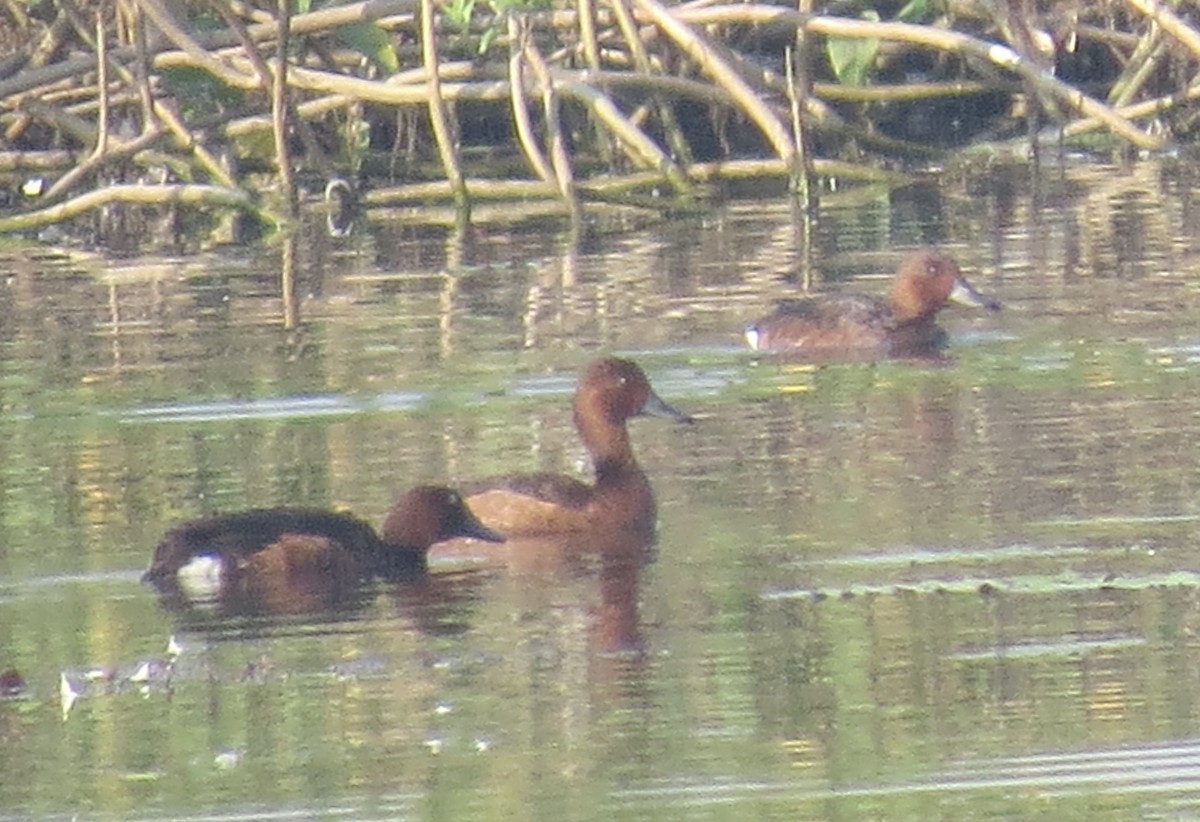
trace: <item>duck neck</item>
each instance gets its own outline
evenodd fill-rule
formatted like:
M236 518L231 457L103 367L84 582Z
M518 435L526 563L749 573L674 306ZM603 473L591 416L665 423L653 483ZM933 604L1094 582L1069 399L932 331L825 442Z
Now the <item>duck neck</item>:
M902 326L922 319L923 315L911 305L909 301L904 294L893 293L889 301L894 326Z
M426 554L428 547L433 541L427 533L421 533L422 529L412 527L411 517L402 512L393 510L385 520L380 533L380 550L376 550L372 555L373 573L388 579L402 578L426 571L427 561Z
M605 418L582 414L577 411L575 417L576 427L585 446L592 457L597 485L604 485L621 479L632 473L640 473L632 448L628 433L623 422L618 422Z
M400 579L424 573L427 569L427 559L425 551L401 550L394 550L383 555L377 559L373 572L384 579Z
M420 517L403 505L399 505L390 510L380 529L381 542L387 545L396 554L410 553L417 557L423 557L425 551L437 540L434 530L424 524Z
M933 317L937 312L942 302L929 298L922 286L897 279L890 292L889 299L892 315L896 325L905 325L924 321Z

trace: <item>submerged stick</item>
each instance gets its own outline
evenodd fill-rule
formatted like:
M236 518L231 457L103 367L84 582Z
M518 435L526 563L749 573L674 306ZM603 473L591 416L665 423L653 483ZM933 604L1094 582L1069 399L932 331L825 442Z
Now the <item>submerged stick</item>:
M801 26L810 32L824 35L862 39L875 39L904 42L962 54L985 60L1032 82L1038 91L1063 102L1083 115L1099 119L1114 133L1140 148L1159 149L1165 144L1162 138L1139 129L1108 106L1058 79L1024 59L1009 47L981 40L966 34L907 23L875 22L846 18L805 15L789 9L760 5L749 4L733 6L726 5L692 10L678 10L679 21L700 24L726 23L763 24L772 23ZM656 0L638 0L645 5Z
M160 102L155 101L153 111L158 120L171 132L180 148L190 151L202 168L219 184L231 188L236 188L237 184L216 158L202 145L198 142L172 109Z
M1127 5L1154 21L1167 35L1175 39L1191 52L1194 58L1200 58L1200 34L1177 15L1168 8L1155 0L1125 0Z
M813 94L823 99L850 102L887 102L927 100L939 97L956 97L996 90L998 85L976 81L958 80L942 82L917 82L895 85L847 86L831 82L813 82L810 89Z
M609 4L628 47L634 64L638 71L648 76L652 75L653 65L635 22L627 0L609 0ZM673 110L662 94L652 93L652 100L664 132L666 141L678 161L686 165L692 161L691 147L683 134Z
M550 158L557 188L568 208L574 224L581 217L581 208L575 189L575 182L561 122L559 101L554 84L544 58L528 38L523 45L523 51L541 89L544 113L550 146Z
M60 204L32 212L0 218L0 232L15 232L64 221L112 202L120 202L151 205L178 204L233 208L247 212L270 224L279 224L273 216L258 207L247 193L236 189L207 185L143 185L121 184L90 191Z
M1200 82L1196 82L1181 92L1122 107L1118 111L1124 117L1131 119L1140 119L1164 112L1188 102L1200 100ZM1095 118L1084 118L1069 123L1063 129L1063 135L1069 137L1097 130L1104 127L1105 123Z
M103 167L132 157L155 143L162 135L161 127L154 123L151 128L131 141L117 144L114 148L106 148L104 152L95 151L87 158L57 180L43 197L43 201L55 201L72 188L79 181Z
M611 99L589 84L575 80L557 80L555 84L565 93L582 102L620 142L625 147L627 155L637 163L658 169L677 190L686 192L689 187L688 181L681 170L661 148L621 112Z
M372 22L385 17L415 13L418 7L416 0L366 0L343 6L335 6L296 16L292 21L291 30L294 35L314 34L357 22ZM30 71L23 72L0 82L0 100L89 71L94 63L94 57L89 55L71 58ZM202 51L232 45L236 40L231 32L223 30L184 35ZM273 40L277 32L274 22L253 24L247 30L253 41ZM119 61L131 60L137 54L133 46L113 50L110 56ZM160 54L153 62L159 68L159 58L168 55Z
M213 57L182 28L167 8L162 5L161 0L138 0L139 5L146 14L171 42L190 56L207 71L228 85L244 89L255 89L261 87L257 78L239 72Z
M786 128L780 120L738 73L721 57L717 49L699 32L656 0L634 0L636 5L719 85L723 87L759 128L781 160L791 167L796 161L794 146Z
M149 130L151 123L155 120L153 112L154 104L149 62L149 54L146 38L145 17L135 1L127 3L133 17L134 53L134 75L140 100L143 131Z
M65 150L48 150L44 151L0 151L0 172L56 170L75 166L79 160L73 152Z
M290 95L287 75L291 0L278 0L277 7L278 39L276 49L275 69L271 87L271 101L276 157L286 217L292 218L296 215L297 199L292 170L291 152L288 139L289 125Z
M1169 54L1160 28L1156 26L1150 29L1140 41L1128 60L1121 74L1111 87L1106 102L1118 110L1123 106L1127 105L1157 71L1162 61Z
M237 185L216 159L200 144L170 107L151 97L150 102L152 115L175 137L176 144L181 148L190 151L195 161L219 184L233 188ZM110 63L122 81L132 87L137 83L137 79L133 73L119 61L115 59L115 53L109 53ZM143 132L155 130L151 122L143 123ZM132 51L128 48L123 50L128 55L136 55L136 48Z
M790 169L776 158L696 163L687 169L690 178L697 182L709 182L721 179L786 178ZM534 180L500 180L485 178L468 178L466 182L474 201L515 199L526 200L558 198L561 194L554 185ZM392 207L407 203L422 203L438 198L449 199L452 193L448 183L443 180L407 184L372 190L364 193L361 203L371 209ZM812 162L812 171L817 174L870 184L894 186L911 183L913 179L904 173L846 162L816 158ZM598 196L612 197L623 192L649 188L660 183L662 177L657 171L640 171L625 175L597 177L578 182L576 189L587 197ZM671 206L667 200L658 199L658 207Z
M600 67L599 52L594 15L595 11L592 0L576 0L575 4L578 14L579 37L582 48L585 63L589 69L597 71Z
M559 197L559 192L555 184L534 180L498 180L486 178L468 178L466 182L474 199L542 199ZM387 207L409 202L451 197L452 192L446 180L435 180L426 182L410 183L365 191L360 203L367 208Z
M110 116L110 99L108 87L107 40L102 10L97 10L96 17L97 82L98 90L98 105L96 141L91 154L84 162L58 179L45 194L46 199L50 201L56 200L95 168L99 167L108 152Z
M789 188L807 211L811 205L810 179L807 170L807 139L801 116L801 108L806 97L806 77L797 80L796 65L801 62L801 54L805 54L803 36L798 33L795 52L790 45L785 51L785 65L790 116L796 154L795 171L790 175Z
M512 12L507 18L510 50L509 69L511 93L511 103L518 142L527 160L537 176L547 182L554 182L554 172L537 142L528 108L528 101L525 93L524 72L525 58L523 52L527 42L528 32L522 17Z
M456 204L463 213L463 218L469 222L469 199L454 144L452 132L449 125L445 100L442 96L438 71L438 52L435 27L435 12L433 0L420 0L420 17L422 52L427 73L428 93L427 103L435 139L446 175L453 191Z

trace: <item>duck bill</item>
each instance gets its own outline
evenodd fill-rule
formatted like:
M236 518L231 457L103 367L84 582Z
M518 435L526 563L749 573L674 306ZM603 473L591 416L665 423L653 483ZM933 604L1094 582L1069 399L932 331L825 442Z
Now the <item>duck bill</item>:
M507 540L503 535L489 528L479 521L474 514L464 507L462 519L457 528L457 536L471 538L494 543L502 543Z
M672 407L651 391L639 412L640 415L660 417L671 419L682 423L691 424L695 422L694 418Z
M1002 305L992 298L982 294L976 290L964 279L960 277L955 280L953 288L948 298L950 302L971 307L983 308L989 311L999 311Z

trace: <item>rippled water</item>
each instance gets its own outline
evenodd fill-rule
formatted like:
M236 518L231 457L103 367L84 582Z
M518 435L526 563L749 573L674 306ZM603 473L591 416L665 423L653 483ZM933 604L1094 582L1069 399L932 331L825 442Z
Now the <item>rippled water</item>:
M283 329L276 251L123 262L14 245L0 248L0 490L0 672L16 671L26 686L0 704L0 818L194 819L609 818L1190 818L1199 814L1200 557L1195 546L1200 501L1200 220L1191 165L1142 163L1123 170L1079 161L1040 174L1004 165L949 175L895 194L855 190L825 198L807 254L794 213L780 201L733 201L708 215L665 222L603 219L580 241L552 223L481 227L465 233L381 221L343 242L308 233L296 254L300 325ZM701 419L695 427L636 419L632 436L659 498L660 534L648 562L604 562L512 545L495 557L439 548L426 582L374 587L343 612L237 616L168 610L137 580L160 534L199 513L284 503L348 508L377 521L395 493L421 481L452 482L509 470L577 470L584 458L570 425L569 399L579 368L601 351L636 357L664 398ZM926 242L947 247L978 287L1006 303L1001 315L947 311L951 353L946 362L808 365L750 353L740 345L739 328L808 277L879 291L897 250Z

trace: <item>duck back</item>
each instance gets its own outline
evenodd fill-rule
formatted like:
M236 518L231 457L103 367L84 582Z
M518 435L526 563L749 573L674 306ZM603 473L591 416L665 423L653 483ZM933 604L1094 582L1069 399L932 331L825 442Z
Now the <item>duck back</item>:
M150 567L142 578L147 581L162 580L176 573L195 558L207 556L217 557L243 565L254 555L278 543L286 537L302 536L321 540L321 544L331 549L336 547L365 562L373 553L377 553L380 543L370 525L351 515L314 509L292 508L254 510L209 517L183 524L167 533L156 548Z

